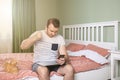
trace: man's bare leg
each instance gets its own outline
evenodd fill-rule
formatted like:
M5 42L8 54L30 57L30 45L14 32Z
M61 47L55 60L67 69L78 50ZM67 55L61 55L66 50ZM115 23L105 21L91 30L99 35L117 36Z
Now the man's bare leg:
M73 67L69 64L66 65L58 69L58 73L62 74L63 76L64 74L64 80L74 80L74 72Z
M37 70L38 75L39 79L40 80L50 80L50 77L49 72L47 68L48 67L39 66Z

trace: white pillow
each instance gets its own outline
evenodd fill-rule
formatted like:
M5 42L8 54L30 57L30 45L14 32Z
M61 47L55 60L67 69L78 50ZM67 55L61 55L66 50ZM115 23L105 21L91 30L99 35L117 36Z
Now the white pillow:
M79 50L81 51L71 52L69 50L68 55L71 56L84 56L98 63L103 64L108 63L108 60L107 59L96 52L91 50Z

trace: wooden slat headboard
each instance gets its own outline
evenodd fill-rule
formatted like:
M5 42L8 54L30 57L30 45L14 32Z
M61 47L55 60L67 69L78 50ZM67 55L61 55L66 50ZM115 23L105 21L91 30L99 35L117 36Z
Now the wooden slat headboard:
M91 43L100 44L100 46L106 45L105 48L107 47L109 49L117 50L118 48L118 23L120 22L116 21L110 21L106 22L100 22L92 23L80 24L68 25L64 25L63 28L63 35L66 40L67 41L71 41L69 42L73 41L75 42L88 43L86 44ZM108 38L110 39L107 39Z

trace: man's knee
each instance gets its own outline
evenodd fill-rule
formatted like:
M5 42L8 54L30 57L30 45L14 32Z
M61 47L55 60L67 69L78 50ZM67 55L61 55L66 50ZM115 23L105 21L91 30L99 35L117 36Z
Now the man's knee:
M45 75L44 74L46 75L50 73L49 72L47 68L48 67L39 66L37 69L37 73Z
M74 69L73 69L72 65L68 64L66 66L66 71L72 73L74 73Z
M37 73L38 73L39 76L46 76L47 75L48 77L49 72L47 68L47 67L42 66L36 63L34 63L32 67L32 70Z

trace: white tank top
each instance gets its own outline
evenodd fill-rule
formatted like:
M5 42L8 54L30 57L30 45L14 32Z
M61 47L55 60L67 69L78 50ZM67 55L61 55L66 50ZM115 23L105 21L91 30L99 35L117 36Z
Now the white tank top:
M65 43L64 38L60 35L56 35L56 36L51 38L46 34L45 30L41 30L43 31L40 31L42 35L42 36L41 40L37 41L34 45L34 62L37 62L38 64L45 65L56 64L56 60L58 56L58 50L60 46L65 45Z

